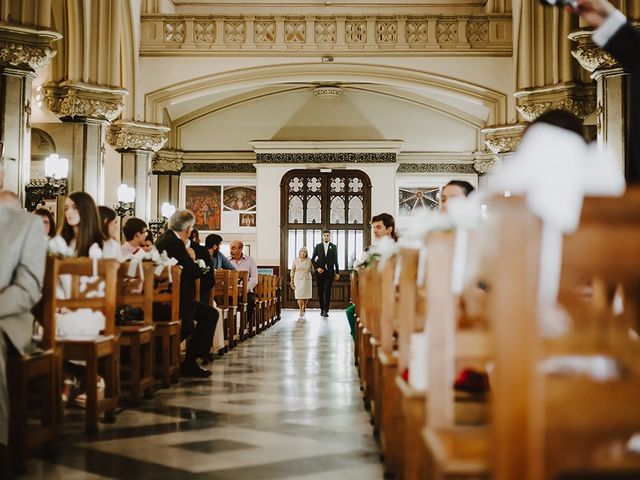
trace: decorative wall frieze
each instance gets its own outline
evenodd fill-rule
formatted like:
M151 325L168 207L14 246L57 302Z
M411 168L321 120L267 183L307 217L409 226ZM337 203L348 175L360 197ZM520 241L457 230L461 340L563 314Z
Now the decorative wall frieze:
M592 74L598 70L616 68L620 67L617 61L607 52L602 49L596 44L592 40L593 31L589 30L580 30L569 35L569 39L577 43L576 48L571 53L583 68Z
M227 53L255 52L255 48L279 53L307 51L315 53L360 50L374 54L399 51L445 55L491 55L512 56L512 18L510 14L458 15L444 17L439 15L369 15L365 17L344 15L261 16L249 15L244 16L160 14L144 14L142 20L141 56L212 55Z
M573 83L569 83L530 89L522 90L514 94L518 102L517 109L527 121L533 121L544 112L554 109L558 109L567 111L583 119L590 115L596 108L596 85L582 85Z
M110 125L107 130L106 137L108 143L119 151L134 150L157 151L167 142L170 128L163 125L159 125L138 123L121 121L117 121Z
M481 132L484 134L485 138L484 142L493 154L502 154L515 151L519 145L526 125L520 124L483 128Z
M56 32L43 30L32 30L27 28L3 24L0 28L0 63L4 65L29 69L35 72L46 66L55 55L56 51L52 43L62 38L62 35Z
M400 174L416 173L431 174L443 173L450 174L474 174L478 173L473 163L400 163L398 166L397 173Z
M319 152L315 153L307 152L305 153L256 153L256 162L259 164L307 164L344 163L396 163L396 153L388 152Z
M44 86L44 98L47 108L60 118L87 118L109 122L117 118L124 108L123 97L129 93L125 90L73 82L63 82L59 84L51 83Z
M181 171L183 173L245 173L254 174L256 173L256 169L253 163L227 162L222 163L220 162L209 162L187 163L185 162Z
M179 175L183 168L184 164L183 160L184 152L176 150L160 150L156 152L152 162L152 174L164 174Z

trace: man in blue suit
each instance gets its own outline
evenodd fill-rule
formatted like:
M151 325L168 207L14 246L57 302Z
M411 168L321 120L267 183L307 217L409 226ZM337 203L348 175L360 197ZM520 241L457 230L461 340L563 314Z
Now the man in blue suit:
M315 246L311 259L316 275L318 293L321 312L321 316L328 317L328 312L330 308L332 283L339 278L338 253L336 245L330 242L330 232L324 229L323 236L323 241Z

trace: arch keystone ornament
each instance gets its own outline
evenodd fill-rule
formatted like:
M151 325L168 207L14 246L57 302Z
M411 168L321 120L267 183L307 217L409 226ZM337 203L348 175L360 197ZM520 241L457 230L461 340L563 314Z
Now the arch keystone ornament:
M170 128L163 125L149 124L121 121L118 121L109 126L107 133L107 142L119 151L134 150L141 150L155 152L159 150L167 142Z
M124 107L123 97L129 93L125 90L73 82L62 82L58 84L50 83L44 86L44 97L46 106L61 119L77 119L86 118L108 122L115 120L120 114Z

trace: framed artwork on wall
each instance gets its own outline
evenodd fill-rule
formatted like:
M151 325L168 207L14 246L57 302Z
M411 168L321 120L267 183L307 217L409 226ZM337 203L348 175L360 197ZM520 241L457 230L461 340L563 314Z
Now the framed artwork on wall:
M400 217L409 217L430 211L437 211L439 208L440 186L435 186L415 187L399 187L398 192L398 209Z
M195 228L199 230L210 231L221 231L221 203L222 197L220 185L187 185L185 188L185 207L194 213L196 220Z
M228 186L224 185L223 197L224 201L223 203L225 211L256 211L256 191L255 187L243 186Z
M239 226L242 227L255 227L256 225L256 214L254 213L240 213L239 216Z

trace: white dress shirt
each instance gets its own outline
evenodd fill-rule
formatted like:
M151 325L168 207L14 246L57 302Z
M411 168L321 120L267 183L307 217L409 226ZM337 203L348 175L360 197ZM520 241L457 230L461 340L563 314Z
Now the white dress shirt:
M599 28L595 30L592 36L592 40L601 47L604 47L623 25L627 23L627 17L620 11L616 9Z

